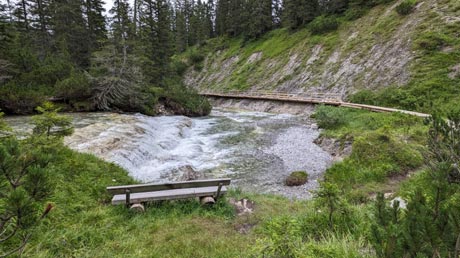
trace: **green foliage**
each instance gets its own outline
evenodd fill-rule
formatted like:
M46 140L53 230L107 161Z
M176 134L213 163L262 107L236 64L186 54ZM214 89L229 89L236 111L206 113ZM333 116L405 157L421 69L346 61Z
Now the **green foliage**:
M309 28L313 35L314 34L322 34L337 30L339 26L339 22L335 16L323 16L325 15L317 17L309 24Z
M330 183L326 181L321 181L319 190L316 193L316 198L315 200L318 206L326 209L329 227L332 231L334 228L334 216L338 212L342 214L340 215L345 217L347 212L346 205L341 197L342 195L337 185Z
M61 81L57 81L55 85L55 91L57 97L62 98L67 101L72 100L72 101L85 100L91 98L91 88L89 79L87 74L77 72L73 71L70 76Z
M425 162L427 166L427 170L419 176L418 180L414 182L414 187L406 194L407 200L407 207L402 216L397 207L399 205L396 201L393 208L388 208L382 194L378 195L375 214L376 222L372 228L371 238L375 249L379 257L431 257L435 256L446 257L458 255L458 242L460 234L459 222L453 222L458 218L457 214L460 210L460 206L454 202L458 201L460 186L460 173L457 166L459 159L459 137L460 113L457 108L448 114L449 122L437 115L426 121L430 123L428 147L425 157Z
M394 202L392 207L389 207L382 193L378 193L374 209L374 217L371 218L372 223L370 235L369 237L378 257L394 257L402 254L401 246L397 239L402 237L403 233L401 222L401 213L398 200Z
M423 50L430 51L434 51L438 50L452 42L448 36L444 34L438 32L434 32L428 31L423 33L416 39L415 43L417 47Z
M45 102L42 106L37 107L37 111L41 114L33 117L34 126L33 133L40 136L45 136L48 138L52 136L55 137L61 137L69 135L73 133L73 128L71 118L64 116L58 114L59 108L55 108L53 104L49 102Z
M208 101L205 97L201 96L193 89L185 88L181 83L176 80L172 80L167 82L167 87L162 97L165 101L164 104L177 114L191 116L200 116L210 114L212 107Z
M188 67L188 65L184 62L181 60L173 60L171 63L171 70L176 72L175 73L179 76L183 76L185 73Z
M314 117L317 122L319 126L319 127L327 129L333 129L342 126L346 124L346 120L341 111L341 110L329 106L321 105L316 108L315 114L314 112Z
M11 130L8 125L4 122L3 118L4 114L3 112L0 112L0 139L4 137L9 135L9 131Z
M407 15L411 13L414 9L418 2L417 0L405 0L399 4L396 8L397 13L401 15Z
M191 50L188 57L189 62L193 65L195 65L199 64L204 61L205 57L202 53L198 52L198 50Z
M382 188L390 187L389 191L394 191L391 186L386 186L386 182L391 178L403 177L409 172L420 169L423 164L423 158L421 151L426 143L426 128L420 118L399 114L385 114L341 108L328 107L317 107L332 112L346 122L339 126L327 129L322 133L322 137L335 138L340 148L350 148L345 146L351 146L351 155L344 157L342 162L334 163L326 172L325 178L330 182L338 185L350 202L355 203L367 202L370 194ZM316 113L313 115L318 120Z
M43 212L43 207L44 203L51 193L53 189L50 177L49 168L49 163L53 160L54 150L51 146L55 143L39 137L35 137L21 141L18 140L14 137L10 136L2 139L0 142L0 215L1 219L0 228L0 257L18 252L21 253L24 247L29 241L34 230L52 208L50 204Z
M301 256L300 252L302 243L301 232L301 226L298 220L292 217L287 216L271 219L264 227L264 233L266 237L258 240L253 250L257 257L281 257L292 258Z

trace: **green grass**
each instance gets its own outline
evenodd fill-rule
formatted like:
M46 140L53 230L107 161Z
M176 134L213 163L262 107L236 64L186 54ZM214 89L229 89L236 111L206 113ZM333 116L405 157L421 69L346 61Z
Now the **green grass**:
M327 217L313 201L291 201L281 196L253 194L242 192L238 189L231 190L226 198L248 198L257 204L254 213L238 217L225 198L212 207L202 207L197 200L171 201L148 204L145 213L139 214L130 211L123 206L110 206L110 197L105 190L105 186L136 183L124 170L115 165L103 161L91 155L78 153L63 146L56 160L50 166L55 189L50 201L56 206L52 211L35 230L32 238L25 250L24 257L258 257L260 248L265 248L266 240L283 228L273 228L275 222L291 218L301 228L292 237L298 238L298 257L352 257L358 254L356 247L367 249L367 242L358 236L363 229L355 226L364 224L357 223L366 215L359 209L351 207L349 216L343 217L338 214L333 219L338 225L332 232L327 226ZM246 235L237 230L246 226L253 228Z
M319 125L326 129L322 133L322 137L333 138L343 143L352 142L352 153L341 162L335 164L326 171L325 178L333 183L338 184L340 188L345 189L351 200L357 202L367 201L370 195L378 191L393 192L397 190L399 183L391 180L404 180L408 173L421 169L423 165L422 153L426 140L427 128L423 123L423 119L397 113L373 113L365 111L323 106L318 106L315 116Z
M154 203L147 206L145 213L139 214L131 212L123 206L113 206L109 204L110 198L105 189L108 185L115 185L136 183L124 170L115 165L103 161L91 155L78 153L62 146L56 161L51 164L52 181L56 187L50 201L56 206L49 215L35 231L31 240L24 251L24 257L232 257L248 257L253 254L252 249L255 243L266 235L266 224L274 218L287 215L294 216L300 220L307 214L315 214L315 221L323 220L322 214L318 213L310 201L291 201L279 196L244 193L237 189L230 192L227 197L238 198L248 198L256 202L256 209L253 214L245 216L236 216L232 208L224 198L213 207L201 207L198 201L190 200ZM237 229L245 225L254 225L249 234L240 234ZM325 249L329 243L320 241L314 245ZM323 232L318 227L315 234Z

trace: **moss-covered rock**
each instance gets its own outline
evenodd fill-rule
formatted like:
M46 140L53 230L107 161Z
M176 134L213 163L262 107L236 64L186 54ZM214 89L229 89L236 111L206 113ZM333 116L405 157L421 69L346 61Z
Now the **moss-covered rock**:
M297 171L293 172L286 178L285 183L288 186L298 186L303 185L308 182L308 173L304 171Z

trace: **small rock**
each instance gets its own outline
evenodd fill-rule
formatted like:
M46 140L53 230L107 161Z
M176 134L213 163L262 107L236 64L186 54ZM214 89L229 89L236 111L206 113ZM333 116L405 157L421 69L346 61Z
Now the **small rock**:
M450 79L454 79L460 77L460 64L458 64L454 66L451 69L451 71L448 76Z
M384 198L386 199L390 198L393 194L394 193L384 193Z
M235 211L236 211L238 216L240 216L246 214L250 214L254 211L255 205L256 204L252 201L244 198L238 201L237 202L234 198L230 198L229 201L229 202L233 207L234 205Z
M402 209L406 209L407 207L407 202L403 199L401 197L398 197L394 198L394 199L390 201L390 205L393 206L394 202L397 201L399 202L399 208Z
M201 176L201 174L193 169L193 167L189 165L187 165L177 169L182 172L182 174L180 178L180 181L191 181L199 179Z
M241 234L248 234L250 231L255 225L256 224L247 223L243 223L245 224L239 224L235 226L235 229Z

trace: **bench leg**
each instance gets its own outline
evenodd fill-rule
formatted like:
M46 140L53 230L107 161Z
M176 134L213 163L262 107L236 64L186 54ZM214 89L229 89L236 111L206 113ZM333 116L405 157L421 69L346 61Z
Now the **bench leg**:
M217 188L216 199L215 197L216 201L220 198L221 193L221 189L223 185L222 183L219 183L218 190Z
M127 208L130 208L130 191L128 188L125 192L126 196L126 203L125 203Z

